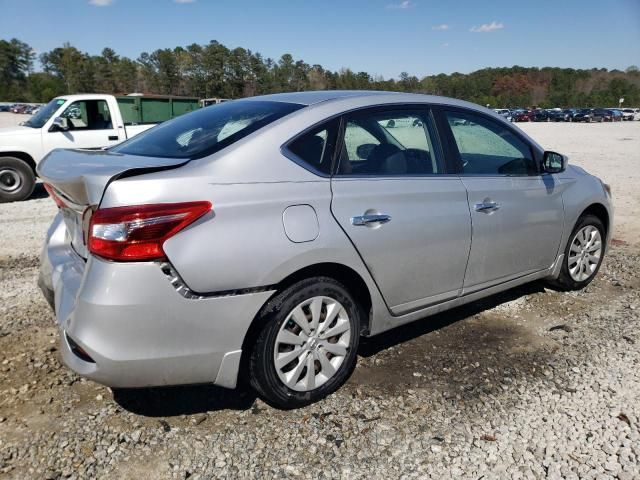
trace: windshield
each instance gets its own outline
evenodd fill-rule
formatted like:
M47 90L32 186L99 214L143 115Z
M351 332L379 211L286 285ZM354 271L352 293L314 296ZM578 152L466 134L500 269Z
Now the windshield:
M111 151L125 154L171 158L187 158L192 159L204 157L220 150L263 127L303 107L303 105L288 103L265 101L233 101L206 107L158 125L111 149Z
M44 125L51 117L67 100L60 98L55 98L46 105L39 110L39 111L23 124L23 125L34 128L42 128Z

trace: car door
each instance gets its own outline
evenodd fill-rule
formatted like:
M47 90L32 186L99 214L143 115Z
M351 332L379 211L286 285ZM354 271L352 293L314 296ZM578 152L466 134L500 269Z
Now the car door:
M95 100L89 99L72 102L60 115L68 125L66 130L53 127L43 133L43 145L46 152L56 148L99 148L109 146L119 142L119 132L113 123L111 114L106 100Z
M472 243L464 284L465 293L549 268L555 262L563 227L563 206L561 189L552 175L541 174L531 146L514 128L488 116L468 111L451 109L442 111L441 124L447 130L449 153L457 164L461 179L467 190L472 222Z
M403 109L391 107L363 110L343 117L341 140L338 144L337 167L331 181L333 215L350 239L372 275L392 313L400 314L455 297L460 294L470 246L470 217L464 185L458 177L447 173L429 110L425 107Z

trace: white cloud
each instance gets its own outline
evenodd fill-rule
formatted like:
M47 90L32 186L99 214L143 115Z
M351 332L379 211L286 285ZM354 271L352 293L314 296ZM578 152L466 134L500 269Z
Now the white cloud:
M89 4L95 6L99 7L103 7L110 6L113 2L113 0L89 0Z
M195 3L196 0L174 0L174 3L183 4L191 3Z
M387 5L386 9L400 9L404 10L407 9L412 8L416 5L410 0L404 0L399 3L395 4L391 4Z
M500 22L493 21L489 24L483 24L479 26L474 26L468 31L478 33L486 33L505 28L504 27L504 23Z
M432 30L441 31L449 30L451 28L450 25L446 24L442 24L438 25L432 26Z

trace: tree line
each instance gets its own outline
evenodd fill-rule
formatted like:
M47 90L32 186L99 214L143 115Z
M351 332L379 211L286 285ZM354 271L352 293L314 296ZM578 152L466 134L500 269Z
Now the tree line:
M366 89L435 94L458 98L493 107L537 106L546 107L617 106L619 98L625 97L625 105L640 106L640 72L635 65L624 70L519 67L486 68L467 74L457 73L432 75L421 78L402 72L397 79L387 79L364 72L355 72L346 67L334 72L316 64L309 64L286 53L276 60L244 48L231 49L216 41L142 53L136 60L121 56L110 48L104 48L100 55L89 55L68 43L38 55L41 70L34 71L36 55L28 44L17 39L0 40L0 101L45 103L57 95L77 93L130 93L134 92L197 97L239 98L253 95L291 91L335 89Z

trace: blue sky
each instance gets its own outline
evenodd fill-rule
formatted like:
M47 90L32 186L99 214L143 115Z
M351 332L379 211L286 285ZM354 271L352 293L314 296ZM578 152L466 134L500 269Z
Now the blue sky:
M107 45L118 53L136 59L142 51L217 40L229 47L244 47L275 59L287 51L296 58L334 70L345 67L387 77L397 77L402 70L418 76L457 71L466 73L487 66L540 66L624 68L640 64L640 0L504 0L486 1L457 0L447 1L421 0L287 0L0 0L0 38L18 38L30 44L38 52L47 51L67 41L81 50L97 55Z

